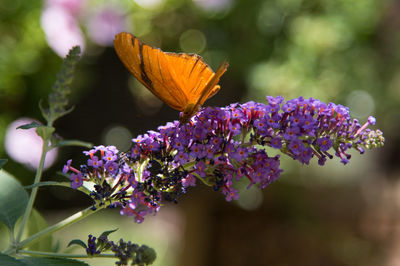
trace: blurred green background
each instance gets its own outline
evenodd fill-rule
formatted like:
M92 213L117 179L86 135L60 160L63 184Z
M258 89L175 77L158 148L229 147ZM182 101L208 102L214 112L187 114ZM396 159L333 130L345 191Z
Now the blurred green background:
M213 106L221 106L249 100L264 101L266 95L281 95L288 99L301 96L315 98L349 106L352 116L364 122L369 115L376 115L378 128L383 130L386 140L385 148L366 152L362 157L355 152L349 165L344 166L335 160L322 167L316 165L304 166L290 159L282 159L282 177L263 191L242 189L242 197L238 202L226 203L222 195L200 185L190 191L178 205L166 205L157 216L147 218L142 226L135 224L131 218L119 216L117 211L103 212L56 234L62 249L73 238L86 239L88 233L96 234L119 227L114 237L154 246L159 255L156 265L400 265L400 161L397 149L400 145L400 1L392 0L162 0L28 0L0 0L0 142L0 157L10 158L5 170L18 177L24 185L33 181L36 151L28 140L15 141L15 126L8 129L12 122L23 117L41 120L38 101L46 100L61 64L61 59L72 45L80 44L84 50L74 81L71 101L76 107L72 113L56 122L57 134L68 139L79 139L99 145L115 145L122 150L128 149L131 138L178 118L178 113L156 99L132 77L119 60L112 47L113 36L120 31L131 32L148 44L173 52L199 53L214 70L226 58L231 65L222 78L220 92L205 104ZM36 207L53 223L91 203L79 193L61 188L45 188L40 191ZM54 162L45 173L44 180L55 179L66 160L72 158L76 164L83 163L82 148L65 148L54 155ZM102 265L97 261L88 261L93 265ZM110 259L104 265L113 265Z

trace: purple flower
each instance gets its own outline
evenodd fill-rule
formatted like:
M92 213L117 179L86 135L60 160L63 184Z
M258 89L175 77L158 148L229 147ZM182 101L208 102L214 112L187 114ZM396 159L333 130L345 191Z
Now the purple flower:
M105 167L106 171L112 175L115 175L118 171L119 167L117 163L115 162L110 161L106 163L104 167Z
M189 154L192 158L202 158L206 156L206 152L204 150L204 145L196 143L190 147Z
M289 148L294 155L300 155L300 154L303 150L303 142L301 140L297 139L293 139L289 144Z
M110 151L106 151L108 152L105 152L105 156L102 159L106 161L107 162L111 162L117 160L117 156L113 153L115 152Z
M283 136L285 140L289 140L288 141L297 139L298 134L300 133L300 129L297 127L290 127L285 130L285 134Z
M279 136L277 137L273 137L271 140L271 147L275 148L276 149L281 149L282 147L282 140Z
M190 159L189 154L185 152L180 151L175 155L174 160L174 161L180 164L186 164L189 160Z
M93 156L90 160L89 158L87 162L88 166L92 166L93 168L97 168L102 166L103 165L103 161L99 160L101 161L99 161L97 156Z
M215 149L210 145L212 144L206 144L204 147L205 157L209 159L213 159L215 154L215 150L217 149Z
M225 196L226 201L232 201L232 199L236 200L240 197L239 196L238 190L234 189L230 187L224 187L222 191L222 192L226 197Z
M304 116L300 115L301 114L297 114L295 115L290 117L291 126L301 126L303 123L305 119Z
M368 123L371 125L375 125L376 121L376 118L372 116L369 116L368 119Z
M298 158L298 160L304 164L309 164L309 162L313 156L313 150L309 147L305 147L307 148L304 148Z
M248 154L248 150L247 149L243 147L239 147L235 152L231 154L231 157L237 161L240 162L246 158Z
M207 131L206 128L200 125L196 127L193 134L194 139L198 141L201 141L205 139L207 135Z
M132 148L131 149L131 155L133 159L137 159L139 157L141 153L140 146L134 143Z
M195 166L195 172L201 177L205 177L206 175L206 174L205 170L207 169L205 163L201 161L198 161Z
M257 128L259 130L264 131L267 125L266 121L265 121L264 117L257 119L254 121L254 125L256 129Z
M184 142L183 139L180 139L176 138L176 140L175 138L171 144L172 147L178 150L183 151L186 146L185 140Z
M62 171L65 175L69 170L71 165L72 159L71 159L67 161L66 166L65 164Z
M152 151L156 151L160 148L160 144L156 141L150 141L149 143L148 141L147 148Z
M240 123L230 123L229 125L229 129L233 137L234 136L239 135L241 132L241 127Z
M327 151L332 147L332 142L330 138L331 137L324 137L322 138L318 138L317 140L317 144L322 152L326 152Z
M196 184L196 180L195 176L194 176L191 174L190 173L187 177L182 179L182 184L184 187L195 186Z
M72 173L70 176L71 184L71 188L77 189L78 187L82 186L83 182L83 178L81 173Z

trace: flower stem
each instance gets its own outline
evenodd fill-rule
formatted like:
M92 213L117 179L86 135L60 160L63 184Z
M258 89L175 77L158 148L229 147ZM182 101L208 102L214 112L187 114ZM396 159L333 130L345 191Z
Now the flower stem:
M95 213L100 210L104 208L104 207L97 206L97 207L94 211L91 206L87 208L55 224L37 233L22 241L18 244L18 249L20 249L33 244L40 240L40 239L49 235L82 219L90 215Z
M19 254L25 254L37 256L53 257L64 258L91 258L98 257L115 258L115 255L113 254L98 254L91 256L86 255L88 254L73 254L59 253L47 252L35 251L25 250L21 250L20 249Z
M38 187L34 187L31 192L28 203L26 208L16 240L17 244L20 241L29 217L31 213L36 196L38 189ZM40 182L44 166L46 155L49 150L50 141L48 140L43 140L42 152L38 168L35 175L35 179L33 184L36 184Z

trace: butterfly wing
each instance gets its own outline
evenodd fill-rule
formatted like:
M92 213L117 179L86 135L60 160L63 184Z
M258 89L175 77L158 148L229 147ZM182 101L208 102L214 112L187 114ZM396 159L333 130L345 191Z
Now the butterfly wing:
M222 74L226 71L228 64L223 62L216 73L208 66L200 56L195 54L175 53L164 52L157 48L152 47L143 43L129 33L122 32L116 35L114 42L115 49L122 62L135 77L155 95L174 109L184 112L185 119L190 118L207 99L217 93L220 88L217 84Z
M188 103L195 103L201 94L202 89L205 87L208 81L214 74L212 70L204 61L201 56L196 54L174 53L170 53L166 52L165 55L171 67L172 76L179 82L183 89L188 99Z
M203 105L206 100L214 95L219 91L220 87L221 86L217 85L221 76L225 73L228 67L228 63L227 61L223 61L217 70L217 71L210 79L201 90L200 96L199 97L196 103L196 105Z
M214 95L219 91L220 87L218 84L220 78L224 73L227 70L228 64L226 61L223 61L219 67L216 73L211 76L209 80L205 83L204 87L201 88L200 93L197 97L195 102L193 103L188 104L183 112L183 116L181 117L181 121L186 122L191 118L189 117L193 116L204 103L206 100Z
M182 86L174 73L171 68L176 66L171 66L164 52L158 49L145 44L129 33L122 32L116 35L114 42L115 49L120 59L131 73L145 86L155 95L171 107L179 111L183 111L187 105L188 101L186 94L183 90Z
M187 54L165 53L168 60L173 67L173 69L171 69L172 75L176 80L179 80L188 100L188 101L185 107L183 116L181 119L182 122L187 122L191 116L196 113L201 105L203 105L206 100L214 95L219 91L220 87L218 84L220 78L226 70L229 64L225 61L221 64L216 73L209 67L199 55L193 54Z

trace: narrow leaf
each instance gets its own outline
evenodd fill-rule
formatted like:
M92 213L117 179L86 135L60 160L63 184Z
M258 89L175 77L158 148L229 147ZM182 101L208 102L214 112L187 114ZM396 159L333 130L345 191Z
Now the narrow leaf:
M66 246L69 247L72 245L78 245L84 248L85 250L87 247L86 243L79 239L75 239L71 241L70 241L68 245Z
M36 130L37 134L44 140L48 140L50 139L52 135L55 130L55 128L54 127L46 126L39 126L41 127L37 127Z
M10 230L13 230L16 222L19 217L23 215L25 209L28 201L28 196L26 192L17 180L12 176L3 170L1 170L0 173L0 221L4 223Z
M62 266L88 266L88 264L82 261L77 260L60 258L42 257L26 257L20 260L25 264L22 265L33 266L55 266L53 265Z
M92 148L93 146L93 144L91 143L78 140L59 140L55 146L59 147L66 146L79 146L87 148Z
M117 229L106 231L103 232L99 237L99 238L104 237L109 237L107 236L114 232L118 230L118 227Z
M27 265L20 261L19 261L13 257L9 256L5 254L0 253L0 265L5 266L25 266Z
M31 189L36 187L49 186L57 186L70 187L71 185L71 183L69 182L64 182L48 181L44 181L42 182L41 182L27 186L24 186L25 189Z
M37 128L42 126L44 126L39 123L34 121L28 124L25 124L18 127L16 128L19 129L23 129L27 130L25 129Z
M61 112L58 113L54 115L54 120L55 120L70 113L74 110L74 106L71 107L65 111Z
M43 217L38 211L34 210L33 210L27 226L27 231L28 235L32 235L40 231L45 229L48 225L46 221ZM52 239L51 235L43 238L39 241L30 246L29 247L30 250L41 251L51 251Z

